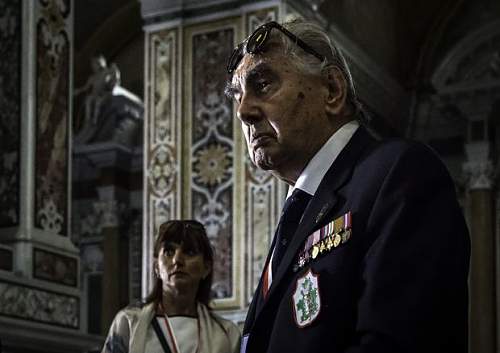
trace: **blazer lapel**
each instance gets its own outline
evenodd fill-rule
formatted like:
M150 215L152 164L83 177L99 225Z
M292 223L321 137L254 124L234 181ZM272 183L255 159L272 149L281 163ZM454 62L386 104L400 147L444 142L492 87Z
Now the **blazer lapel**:
M273 280L267 298L266 303L262 306L262 310L269 302L284 276L288 271L297 254L307 238L312 232L317 224L321 222L338 201L337 191L342 186L350 179L354 167L361 153L372 138L368 134L364 128L360 126L349 142L339 155L327 172L310 202L304 213L303 219L294 235L284 256L279 266L277 273L273 275ZM261 310L256 313L258 315Z

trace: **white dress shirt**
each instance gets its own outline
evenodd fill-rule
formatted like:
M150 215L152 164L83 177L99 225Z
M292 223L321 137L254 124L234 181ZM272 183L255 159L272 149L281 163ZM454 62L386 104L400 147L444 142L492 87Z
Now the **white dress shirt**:
M347 123L334 133L308 163L297 180L294 187L290 186L288 190L287 198L291 195L295 188L301 189L311 195L314 195L327 171L343 149L347 144L359 126L359 122L354 120Z

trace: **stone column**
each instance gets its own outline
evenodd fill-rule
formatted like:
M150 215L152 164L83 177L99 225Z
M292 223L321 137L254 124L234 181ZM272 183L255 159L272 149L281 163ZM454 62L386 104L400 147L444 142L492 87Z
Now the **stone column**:
M102 225L103 249L104 256L102 290L102 302L101 333L104 334L108 331L114 317L118 311L128 304L128 289L126 285L128 282L127 274L128 274L127 258L122 248L124 242L121 238L119 226L120 222L120 205L117 200L109 198L99 202L97 202L105 220ZM122 279L125 274L125 280Z
M471 258L469 282L470 294L470 353L496 353L496 322L495 257L494 224L494 203L492 190L493 186L493 166L489 156L489 142L475 142L466 144L467 161L464 165L464 171L468 178L468 185L469 223L471 234Z
M70 240L70 155L72 116L71 94L72 76L73 1L25 0L21 1L3 1L0 5L1 60L0 67L0 105L2 126L9 126L7 135L1 134L2 145L8 145L7 151L0 156L0 234L1 249L11 260L0 272L0 330L5 351L34 351L72 352L97 348L101 340L85 336L82 330L80 312L79 250Z

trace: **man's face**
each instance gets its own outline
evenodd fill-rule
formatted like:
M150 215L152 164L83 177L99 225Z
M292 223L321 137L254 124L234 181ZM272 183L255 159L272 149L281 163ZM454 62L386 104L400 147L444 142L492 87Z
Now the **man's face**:
M331 134L325 108L325 104L328 94L328 85L319 77L299 72L279 50L271 50L264 54L254 55L246 54L232 76L231 91L237 103L237 116L241 123L249 154L253 163L264 170L270 170L286 181L294 182L308 162Z

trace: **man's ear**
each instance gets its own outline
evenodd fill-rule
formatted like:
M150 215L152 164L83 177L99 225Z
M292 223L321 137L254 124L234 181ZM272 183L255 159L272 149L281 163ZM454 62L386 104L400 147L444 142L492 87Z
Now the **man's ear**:
M323 74L328 86L328 95L325 103L326 112L332 115L337 115L344 109L346 101L347 93L347 82L343 73L338 67L334 65L329 65L325 70Z

